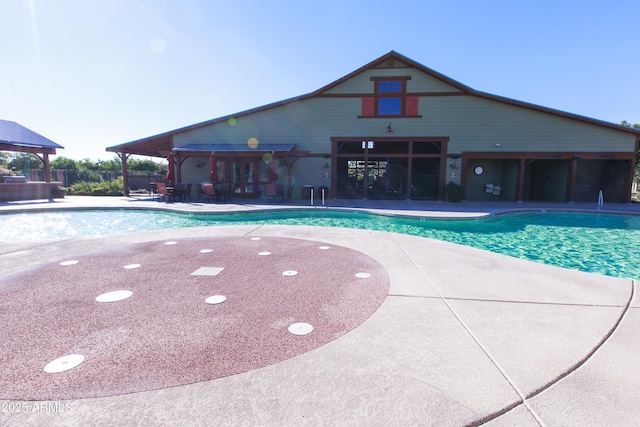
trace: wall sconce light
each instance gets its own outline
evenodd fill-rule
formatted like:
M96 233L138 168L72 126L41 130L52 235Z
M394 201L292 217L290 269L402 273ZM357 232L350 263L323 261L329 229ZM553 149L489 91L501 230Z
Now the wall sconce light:
M392 130L391 123L389 123L389 125L387 127L387 134L392 134L395 132Z
M450 166L451 169L457 169L459 168L457 162L456 163L455 161L451 163Z
M198 161L196 165L196 167L200 168L204 166L204 162L200 161Z
M325 162L325 165L323 167L323 174L324 178L329 178L330 165L329 167L328 162Z
M500 147L502 145L500 143L496 143L495 145L496 147Z

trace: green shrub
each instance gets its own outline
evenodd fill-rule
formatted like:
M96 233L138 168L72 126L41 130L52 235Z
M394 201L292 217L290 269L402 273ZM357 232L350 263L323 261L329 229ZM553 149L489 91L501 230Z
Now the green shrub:
M76 195L106 196L123 195L123 181L121 177L109 182L104 181L100 182L79 182L73 185L70 189L70 193Z

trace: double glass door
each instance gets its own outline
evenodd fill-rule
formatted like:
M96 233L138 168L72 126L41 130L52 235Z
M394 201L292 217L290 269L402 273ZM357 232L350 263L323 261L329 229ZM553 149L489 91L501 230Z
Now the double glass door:
M260 193L260 184L268 183L269 175L269 163L261 159L249 158L234 158L229 160L229 171L230 175L229 180L234 196L258 197Z

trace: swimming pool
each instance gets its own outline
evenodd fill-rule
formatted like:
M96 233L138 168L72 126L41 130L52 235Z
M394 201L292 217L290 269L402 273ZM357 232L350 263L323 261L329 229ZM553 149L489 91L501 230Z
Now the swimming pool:
M452 220L391 217L359 212L331 211L286 211L231 214L182 214L136 210L97 210L93 211L69 211L11 214L3 214L0 226L0 240L39 240L47 238L63 238L106 235L127 232L186 227L256 224L306 225L353 228L395 232L447 241L533 261L584 271L625 278L640 279L640 216L625 215L553 212L498 215L484 219L464 220Z

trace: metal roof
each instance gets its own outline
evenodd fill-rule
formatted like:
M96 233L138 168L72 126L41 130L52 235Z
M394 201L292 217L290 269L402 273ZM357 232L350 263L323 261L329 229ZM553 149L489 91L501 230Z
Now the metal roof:
M226 152L240 152L244 153L251 152L287 152L291 151L295 148L295 144L260 144L253 148L252 148L246 144L191 144L174 148L173 151L178 152L219 152L217 153Z
M63 149L64 147L37 133L15 122L3 120L0 120L0 143L18 148L56 149L57 148Z

